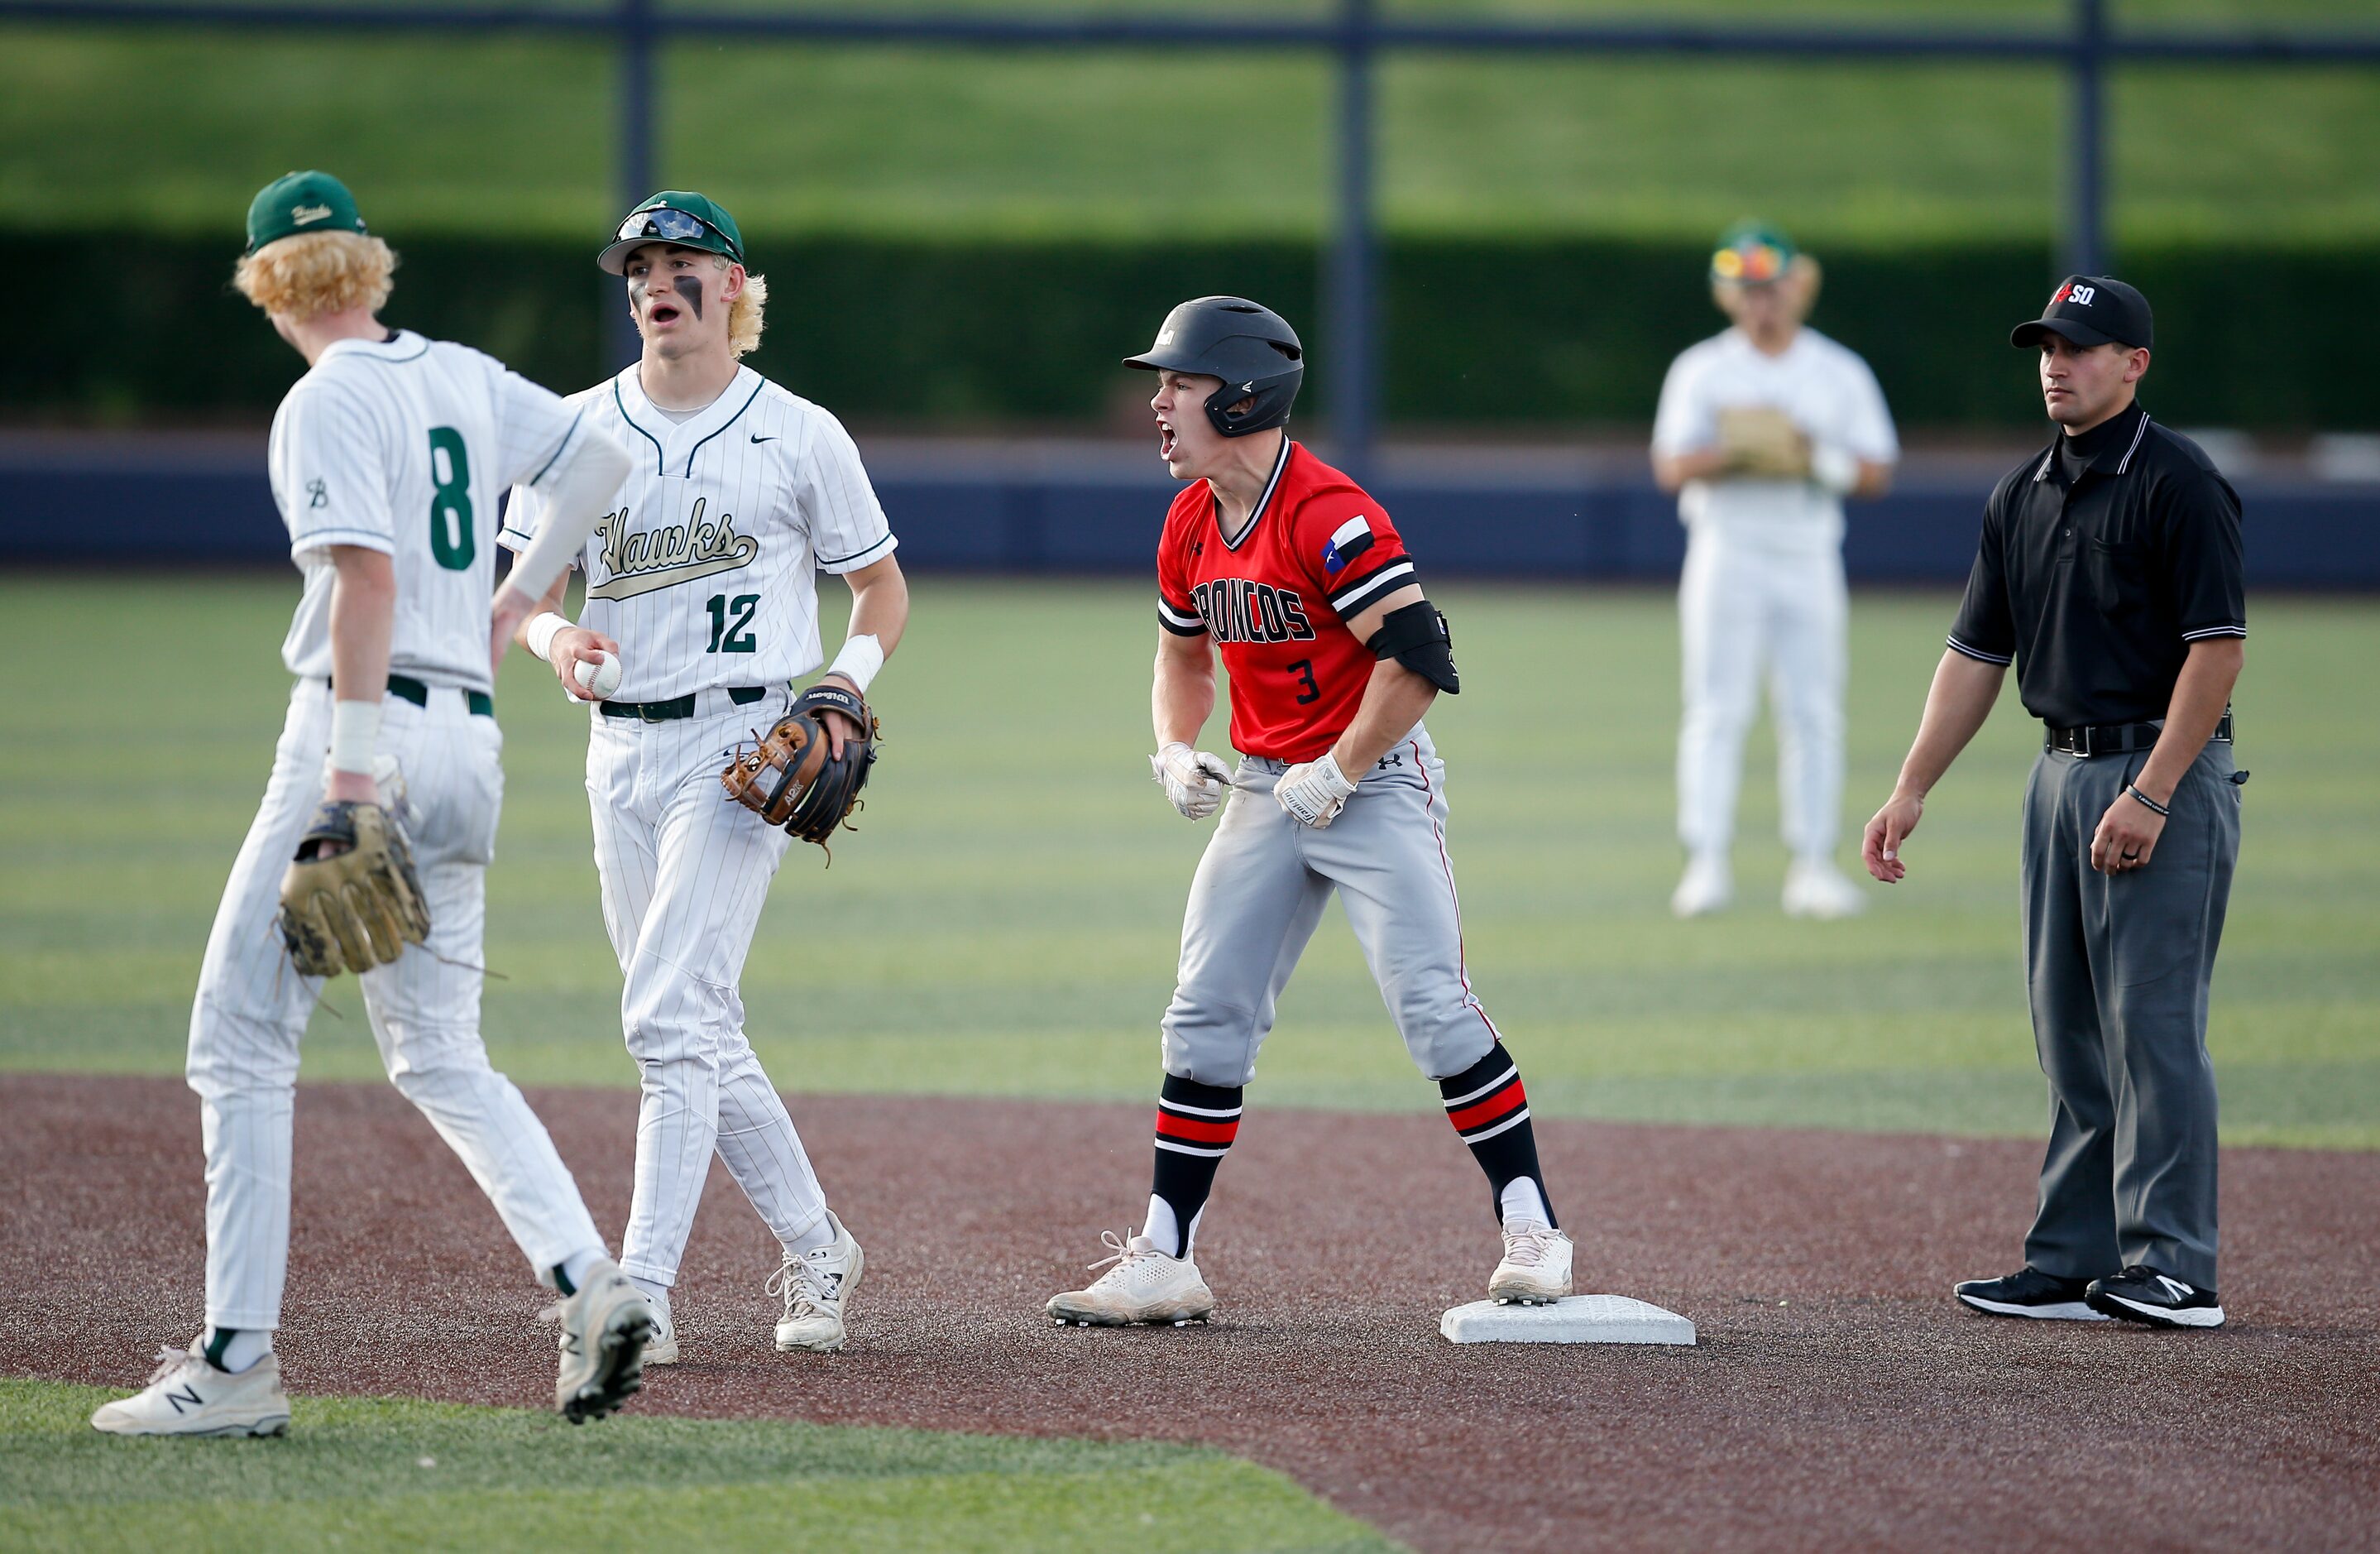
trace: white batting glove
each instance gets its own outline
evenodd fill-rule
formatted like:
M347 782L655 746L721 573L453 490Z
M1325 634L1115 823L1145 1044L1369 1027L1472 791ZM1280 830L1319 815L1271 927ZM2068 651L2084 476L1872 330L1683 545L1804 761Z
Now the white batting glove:
M1194 750L1188 744L1177 741L1167 744L1150 758L1152 775L1163 785L1168 798L1182 815L1194 821L1208 818L1220 807L1231 782L1231 771L1223 760L1212 753Z
M1284 811L1299 823L1317 829L1327 828L1338 816L1357 785L1344 775L1331 754L1327 753L1315 760L1292 766L1283 772L1275 787L1275 797Z

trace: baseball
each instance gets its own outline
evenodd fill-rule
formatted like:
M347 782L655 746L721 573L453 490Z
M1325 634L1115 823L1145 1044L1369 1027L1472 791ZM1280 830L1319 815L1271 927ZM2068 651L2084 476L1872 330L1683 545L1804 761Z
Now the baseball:
M574 674L578 686L592 698L599 700L607 698L617 690L622 681L624 670L620 660L615 654L605 651L601 654L600 662L592 663L582 661L574 665Z

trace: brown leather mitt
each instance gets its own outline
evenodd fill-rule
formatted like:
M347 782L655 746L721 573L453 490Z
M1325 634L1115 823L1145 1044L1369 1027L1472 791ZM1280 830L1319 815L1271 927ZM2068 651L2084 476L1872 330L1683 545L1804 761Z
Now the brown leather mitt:
M804 691L754 748L738 752L721 775L727 795L797 838L824 847L856 808L874 761L881 725L861 697L839 686L821 684ZM847 714L862 732L845 740L841 759L833 758L820 714L831 710Z
M297 967L307 976L332 977L344 970L360 973L395 962L407 943L423 943L431 925L420 883L404 832L379 805L327 801L318 807L284 877L279 929Z
M1718 445L1728 456L1730 470L1756 477L1790 479L1804 476L1810 467L1807 440L1781 410L1767 407L1730 407L1718 411Z

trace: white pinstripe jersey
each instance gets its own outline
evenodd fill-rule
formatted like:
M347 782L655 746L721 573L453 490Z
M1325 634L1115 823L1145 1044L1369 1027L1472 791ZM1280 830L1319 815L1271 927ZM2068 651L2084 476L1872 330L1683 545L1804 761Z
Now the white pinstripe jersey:
M625 676L615 700L668 700L710 686L784 684L824 662L817 618L816 571L845 574L892 555L896 544L849 434L832 414L744 367L715 403L680 424L654 411L633 367L570 400L631 452L632 471L579 559L589 587L578 624L619 641ZM535 492L515 490L501 540L515 551L529 543L540 513Z
M272 486L305 588L284 648L285 663L298 676L327 678L333 670L328 614L335 574L327 547L351 545L391 554L397 584L390 669L431 683L490 690L489 626L498 499L508 486L534 481L554 464L577 425L578 414L560 398L470 347L400 332L386 343L346 340L332 345L285 397L273 421L268 458Z

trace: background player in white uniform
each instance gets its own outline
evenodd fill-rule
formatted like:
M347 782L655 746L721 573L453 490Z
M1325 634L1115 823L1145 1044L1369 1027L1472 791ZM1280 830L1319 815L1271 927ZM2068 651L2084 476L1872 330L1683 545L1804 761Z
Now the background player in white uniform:
M289 1419L273 1345L286 1270L294 1092L301 1038L322 981L298 974L275 930L283 875L322 801L386 806L408 829L431 924L427 941L362 976L363 1002L390 1077L463 1159L540 1277L563 1292L565 1412L600 1414L633 1388L649 1315L610 1258L568 1172L516 1088L489 1065L479 1032L484 868L492 857L503 787L491 662L532 602L513 588L492 608L494 504L508 482L530 481L552 507L554 542L520 559L516 578L555 577L625 467L624 450L557 398L478 352L379 324L395 256L363 225L347 189L325 174L302 172L268 185L252 204L238 285L310 364L278 410L270 444L271 481L305 587L282 654L296 681L264 799L235 864L204 956L190 1030L187 1076L200 1099L207 1188L206 1332L184 1354L169 1351L147 1391L99 1409L93 1425L121 1434L279 1434ZM611 1332L614 1373L586 1375L594 1342Z
M563 578L521 637L578 699L596 699L576 672L613 654L623 676L593 712L587 773L605 922L625 978L622 1025L642 1074L635 1191L621 1261L661 1320L649 1362L678 1357L669 1299L714 1147L784 1251L769 1288L783 1296L778 1347L835 1351L864 1266L859 1245L831 1212L788 1112L747 1040L738 983L771 881L792 839L725 796L719 776L738 743L771 726L791 703L789 682L821 664L815 572L841 574L855 594L848 637L829 673L863 694L906 625L907 595L886 522L850 437L832 416L737 363L759 340L764 284L745 271L740 234L729 213L698 193L666 192L632 212L598 261L626 279L627 300L644 340L641 361L573 400L632 450L631 471L581 559L589 588L578 624L562 619ZM545 504L534 490L516 492L503 539L528 546L542 534ZM836 749L851 729L839 712L826 713Z
M1671 904L1681 917L1720 910L1733 896L1730 859L1743 738L1756 711L1762 667L1767 668L1779 747L1781 832L1792 856L1782 898L1788 914L1832 918L1857 913L1864 898L1832 861L1840 827L1848 601L1840 552L1844 495L1881 495L1899 453L1892 423L1874 375L1858 355L1802 324L1816 297L1817 267L1775 228L1746 224L1723 236L1710 268L1714 297L1734 326L1682 352L1667 373L1653 437L1654 469L1663 489L1677 492L1690 540L1681 584L1683 713L1678 754L1679 830L1689 861Z

